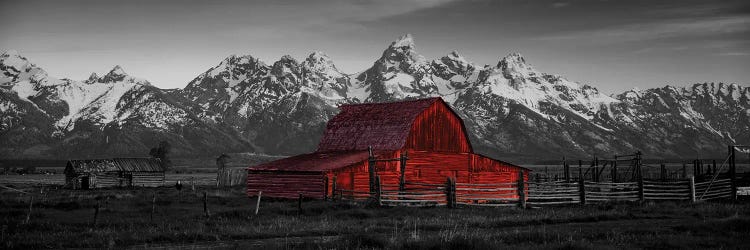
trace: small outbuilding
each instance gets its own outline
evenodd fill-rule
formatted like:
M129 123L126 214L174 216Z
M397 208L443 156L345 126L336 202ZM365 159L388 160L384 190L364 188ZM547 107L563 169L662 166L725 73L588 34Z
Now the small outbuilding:
M423 99L385 103L354 104L340 106L341 111L328 122L317 151L248 167L247 192L250 197L261 191L263 196L286 198L295 198L301 193L306 197L323 198L332 196L333 188L368 192L373 175L378 175L384 185L397 187L402 180L406 182L441 184L449 177L461 183L491 184L517 181L519 177L528 178L528 169L475 153L468 138L465 126L460 117L440 98ZM373 169L369 165L374 159L379 159ZM371 146L373 156L367 151Z
M156 187L164 185L165 177L165 170L159 159L153 158L115 158L111 159L69 160L64 171L66 180L66 187L77 189L87 189L111 187Z

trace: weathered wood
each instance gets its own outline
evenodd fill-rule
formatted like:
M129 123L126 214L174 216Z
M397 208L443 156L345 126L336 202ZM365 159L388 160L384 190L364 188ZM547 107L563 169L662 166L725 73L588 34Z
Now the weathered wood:
M524 208L526 208L527 204L526 203L526 197L524 181L524 176L523 171L518 171L517 191L518 197L518 203L519 207Z
M303 213L302 203L303 197L303 193L300 192L298 198L298 202L297 207L298 215L304 214Z
M737 169L735 156L735 149L733 145L729 145L729 179L732 183L732 200L737 200Z
M639 197L639 201L641 201L641 202L645 201L645 197L644 186L643 178L641 177L640 176L637 180L638 185Z
M22 224L29 224L30 221L33 208L34 196L30 196L29 199L29 207L26 218Z
M381 179L379 175L376 175L375 178L376 186L375 195L375 199L376 203L378 206L382 205L381 198L382 200L382 192L381 183Z
M206 218L210 218L211 215L208 206L208 199L207 192L204 192L203 195L203 203L204 217Z
M97 202L95 206L94 217L93 221L93 225L96 226L98 224L99 214L101 203L100 199L99 201L98 199Z
M332 200L336 200L337 181L337 175L334 175L333 178L332 184L332 188L331 192Z
M581 205L586 205L586 198L585 181L583 177L583 175L579 167L579 200Z
M152 224L154 220L154 216L156 205L156 192L154 192L152 200L152 203L150 215L150 221Z
M257 197L255 211L255 213L253 214L257 215L259 211L259 206L261 201L262 191L259 191Z
M329 180L327 175L324 175L324 193L323 198L326 202L328 199L328 195L329 191L328 186L329 188Z

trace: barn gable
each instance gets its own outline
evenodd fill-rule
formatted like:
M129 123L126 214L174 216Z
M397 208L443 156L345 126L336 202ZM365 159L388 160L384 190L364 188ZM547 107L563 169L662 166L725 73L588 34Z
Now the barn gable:
M318 152L347 151L353 151L366 150L370 146L377 150L398 150L408 148L427 150L462 152L468 152L472 149L465 134L465 128L461 120L440 97L388 103L379 103L344 105L340 107L341 112L329 121L318 148ZM438 137L450 139L441 141Z

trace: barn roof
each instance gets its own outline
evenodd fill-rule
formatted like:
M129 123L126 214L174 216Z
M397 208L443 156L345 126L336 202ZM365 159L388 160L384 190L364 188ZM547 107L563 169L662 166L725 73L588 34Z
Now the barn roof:
M435 102L443 102L440 97L385 103L374 103L341 105L341 112L332 118L327 124L325 131L318 148L318 152L357 150L365 150L370 146L377 150L397 150L402 148L405 144L413 123L416 117Z
M111 159L94 159L72 160L68 161L65 172L83 173L100 172L161 172L165 171L159 159L151 158L115 158Z
M337 169L353 165L364 161L368 159L368 151L350 151L340 152L318 152L290 157L273 161L250 167L247 169L258 171L283 171L320 172Z

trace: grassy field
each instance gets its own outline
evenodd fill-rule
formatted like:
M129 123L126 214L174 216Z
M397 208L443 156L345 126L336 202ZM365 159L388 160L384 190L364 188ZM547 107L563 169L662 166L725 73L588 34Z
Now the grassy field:
M246 197L242 188L220 190L200 185L194 192L189 188L178 191L172 188L75 191L24 185L13 185L29 195L3 188L0 197L1 238L2 248L17 249L56 248L186 248L209 249L261 248L280 249L298 248L307 249L473 249L508 248L588 249L629 248L750 248L750 242L745 239L750 233L750 203L670 203L616 204L529 209L499 208L367 208L360 205L328 201L303 201L301 213L297 208L297 201L261 200L259 213L254 215L255 199ZM204 217L203 192L206 192L210 217ZM97 202L101 207L95 224L94 218ZM30 197L34 197L32 212L28 214ZM156 199L152 221L151 216L154 195Z

